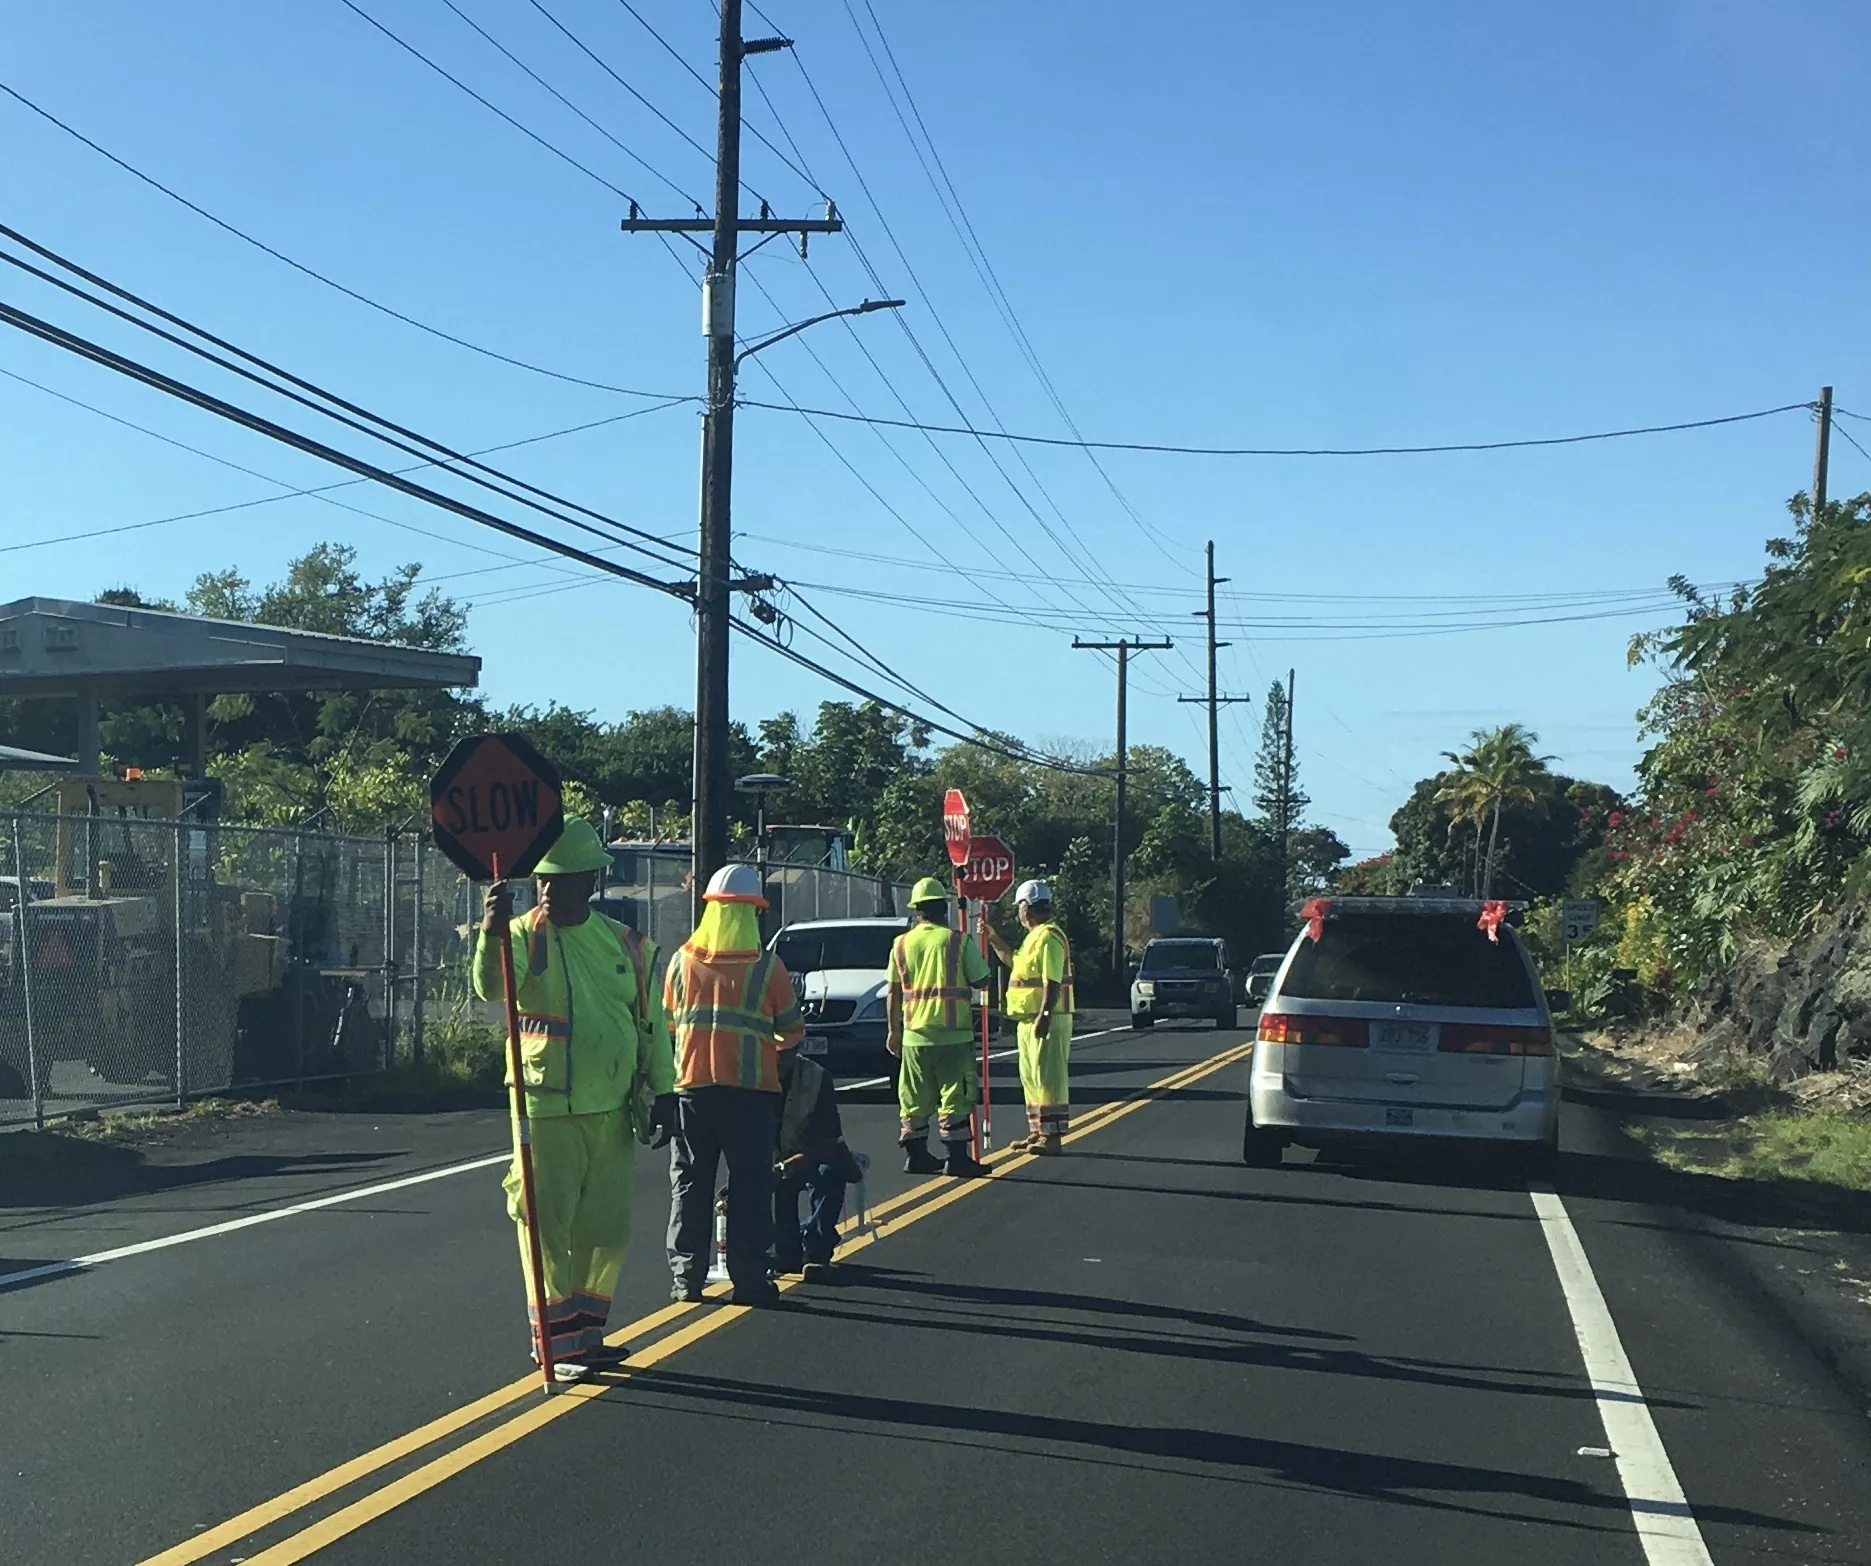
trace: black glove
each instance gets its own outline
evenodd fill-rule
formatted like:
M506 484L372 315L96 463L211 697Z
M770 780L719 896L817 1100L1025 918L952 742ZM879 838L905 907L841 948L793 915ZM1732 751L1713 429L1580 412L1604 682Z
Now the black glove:
M679 1110L677 1094L672 1093L656 1095L653 1101L650 1116L651 1135L647 1145L654 1151L667 1146L679 1127Z

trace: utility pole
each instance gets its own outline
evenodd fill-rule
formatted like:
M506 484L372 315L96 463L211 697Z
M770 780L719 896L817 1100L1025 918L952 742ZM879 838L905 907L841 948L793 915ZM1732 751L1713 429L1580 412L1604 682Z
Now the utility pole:
M1829 441L1833 408L1833 388L1822 387L1818 407L1818 427L1812 499L1812 518L1815 523L1820 520L1827 502L1829 455Z
M693 907L699 919L706 882L727 860L727 817L733 783L729 752L729 673L732 445L736 371L734 289L739 239L743 233L798 234L803 255L808 233L839 233L843 226L830 202L824 219L778 219L763 207L758 219L739 216L742 60L747 56L791 48L789 38L741 39L742 0L720 0L718 145L715 214L687 219L643 219L634 201L621 228L632 233L712 234L709 269L703 283L703 329L707 339L708 395L704 420L696 608L697 654L693 782Z
M1295 682L1295 671L1289 667L1281 780L1281 848L1283 871L1290 885L1291 877L1290 839L1294 807L1293 770L1293 705Z
M1178 696L1179 703L1205 703L1208 709L1209 805L1211 847L1211 859L1219 861L1221 854L1218 706L1251 700L1242 696L1222 696L1218 694L1216 655L1218 648L1231 645L1217 640L1215 591L1217 584L1231 579L1216 577L1214 566L1214 544L1212 540L1206 545L1207 577L1206 610L1192 612L1207 621L1207 696Z
M1125 886L1126 856L1123 843L1127 772L1127 687L1129 654L1133 651L1167 650L1174 645L1168 638L1153 642L1121 638L1114 642L1086 642L1075 636L1072 646L1076 650L1116 651L1117 656L1116 757L1113 862L1114 903L1113 973L1121 983L1125 973L1124 917L1126 905Z

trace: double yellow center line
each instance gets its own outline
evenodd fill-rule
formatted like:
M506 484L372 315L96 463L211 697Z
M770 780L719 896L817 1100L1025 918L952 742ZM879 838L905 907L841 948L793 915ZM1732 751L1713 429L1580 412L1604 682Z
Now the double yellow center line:
M246 1559L247 1566L282 1566L302 1560L614 1388L633 1373L653 1367L747 1314L748 1307L722 1306L634 1351L628 1363L607 1380L569 1384L553 1397L530 1402L508 1418ZM528 1375L334 1468L142 1562L140 1566L185 1566L216 1554L538 1393L537 1375ZM1064 1140L1075 1143L1145 1106L1156 1094L1174 1090L1246 1058L1252 1042L1232 1048L1150 1084L1134 1097L1089 1111ZM873 1224L890 1218L893 1233L992 1185L993 1181L956 1181L936 1177L870 1210ZM678 1302L659 1309L609 1334L607 1344L620 1345L654 1334L699 1307ZM841 1258L875 1244L879 1230L850 1236L855 1220L845 1221ZM1034 1161L1034 1156L1003 1149L986 1160L999 1174ZM796 1286L797 1280L781 1280L782 1291Z

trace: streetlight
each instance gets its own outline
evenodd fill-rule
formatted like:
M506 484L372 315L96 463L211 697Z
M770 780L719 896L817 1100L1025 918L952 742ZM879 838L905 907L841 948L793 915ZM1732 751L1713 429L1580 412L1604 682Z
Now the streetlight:
M710 394L703 422L703 476L696 601L697 681L694 762L693 868L694 914L699 922L704 886L727 859L727 786L729 758L729 607L731 560L732 439L736 376L743 360L822 321L902 308L903 300L871 300L796 322L730 356L734 333L731 271L720 297L710 294L703 327L711 342Z
M790 780L780 775L771 773L759 773L744 776L736 780L735 787L737 791L754 795L757 813L755 859L762 895L766 893L768 854L766 835L766 809L769 796L790 787Z

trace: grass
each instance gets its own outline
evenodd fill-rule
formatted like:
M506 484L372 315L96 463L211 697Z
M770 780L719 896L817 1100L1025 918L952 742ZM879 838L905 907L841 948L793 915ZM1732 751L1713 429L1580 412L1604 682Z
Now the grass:
M1764 1181L1798 1180L1856 1190L1871 1190L1871 1118L1829 1108L1811 1111L1777 1109L1743 1116L1716 1128L1705 1129L1647 1126L1636 1133L1662 1163L1671 1168L1729 1178Z
M125 1140L141 1135L206 1122L277 1114L281 1107L277 1099L254 1100L202 1098L178 1107L172 1104L114 1112L100 1112L94 1117L84 1113L67 1118L56 1128L70 1135L93 1141Z
M423 1060L400 1062L385 1072L351 1080L346 1096L373 1099L460 1093L501 1088L505 1076L506 1040L503 1030L484 1021L466 989L442 991L433 998L425 1022Z

